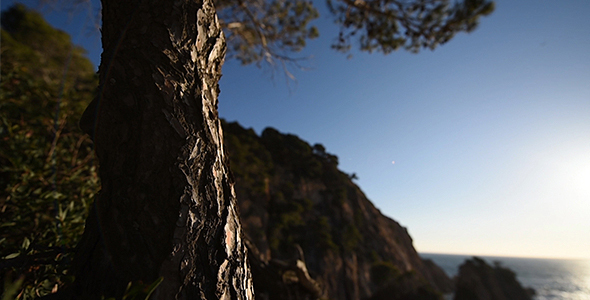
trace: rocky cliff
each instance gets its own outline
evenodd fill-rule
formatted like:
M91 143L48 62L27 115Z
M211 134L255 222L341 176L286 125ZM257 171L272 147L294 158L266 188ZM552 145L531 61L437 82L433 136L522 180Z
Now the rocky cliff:
M452 288L452 283L442 270L431 262L425 262L418 256L407 230L398 223L382 214L352 181L352 176L337 170L338 158L326 152L323 146L318 144L312 146L294 135L283 134L269 127L259 136L252 130L243 129L238 123L224 123L226 147L236 182L236 190L241 213L241 220L255 260L253 264L254 280L258 299L287 299L278 295L276 286L273 292L265 289L274 273L282 275L282 282L293 281L305 283L304 275L298 276L297 260L303 262L309 275L314 281L307 290L313 290L313 284L317 284L319 297L331 299L366 299L384 294L391 299L409 299L419 293L431 296L422 299L437 299L442 292L449 292Z
M485 261L474 256L472 259L466 261L460 266L458 275L456 279L456 285L455 300L531 300L536 291L530 288L524 288L516 278L516 274L511 270L497 264L493 266L488 265Z

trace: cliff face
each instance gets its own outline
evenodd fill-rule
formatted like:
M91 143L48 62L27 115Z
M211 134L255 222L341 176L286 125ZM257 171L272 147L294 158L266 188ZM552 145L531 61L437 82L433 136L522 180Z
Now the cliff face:
M311 146L294 135L282 134L273 129L267 129L258 137L253 130L246 130L236 123L224 124L226 146L236 182L236 189L244 231L264 273L272 266L285 266L295 264L297 260L304 261L311 276L319 282L322 297L333 299L365 299L385 293L391 298L397 294L406 295L420 291L437 298L439 292L449 292L452 288L452 283L442 270L431 262L425 262L418 256L406 229L393 220L383 215L350 179L354 177L337 170L338 158L326 152L323 146L318 144ZM265 293L273 300L272 293L263 291L253 278L260 297Z

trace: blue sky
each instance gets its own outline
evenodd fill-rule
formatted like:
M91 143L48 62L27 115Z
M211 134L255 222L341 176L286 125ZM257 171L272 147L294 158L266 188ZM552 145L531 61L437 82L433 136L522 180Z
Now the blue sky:
M418 54L399 52L388 55L353 52L351 60L329 48L336 32L322 2L318 2L322 15L317 21L321 36L310 43L301 56L313 56L308 63L310 71L293 71L298 80L288 86L278 70L272 80L270 72L227 60L221 82L220 116L260 132L268 126L297 135L311 143L320 143L340 158L340 168L347 173L357 173L358 185L383 213L407 227L418 251L425 252L535 257L590 258L590 95L590 1L497 0L495 13L483 19L478 29L470 34L460 34L447 44L434 51L425 51ZM97 65L101 49L98 34L88 35L88 17L97 13L98 4L91 4L68 19L46 7L41 9L54 25L70 32L74 41L88 49L90 57ZM2 8L9 6L13 1L2 1ZM34 8L36 1L24 1Z

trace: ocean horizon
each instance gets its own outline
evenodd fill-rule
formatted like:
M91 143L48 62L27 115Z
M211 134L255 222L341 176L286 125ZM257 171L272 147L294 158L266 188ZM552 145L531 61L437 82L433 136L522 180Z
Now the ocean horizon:
M536 291L535 300L590 300L590 259L570 259L536 258L493 256L463 255L428 253L418 253L423 258L433 260L436 264L442 268L448 276L452 278L458 274L459 266L466 260L475 256L483 259L492 266L497 262L515 272L518 280L523 286L532 288Z

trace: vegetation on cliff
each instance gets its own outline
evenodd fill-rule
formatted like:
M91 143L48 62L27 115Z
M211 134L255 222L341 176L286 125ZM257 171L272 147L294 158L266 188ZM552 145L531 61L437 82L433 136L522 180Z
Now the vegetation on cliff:
M398 294L400 298L416 296L418 292L427 294L436 299L443 292L451 291L451 283L444 273L433 271L438 267L427 264L419 258L405 229L396 222L382 215L351 180L352 176L338 170L338 158L329 152L320 144L311 145L292 134L283 134L272 128L265 129L259 137L252 129L244 129L236 122L224 124L226 145L235 179L244 230L262 259L266 261L288 261L297 255L296 248L301 247L305 256L305 260L312 276L321 282L324 296L333 299L361 299L373 296L383 289L389 296ZM260 294L266 291L256 290Z

